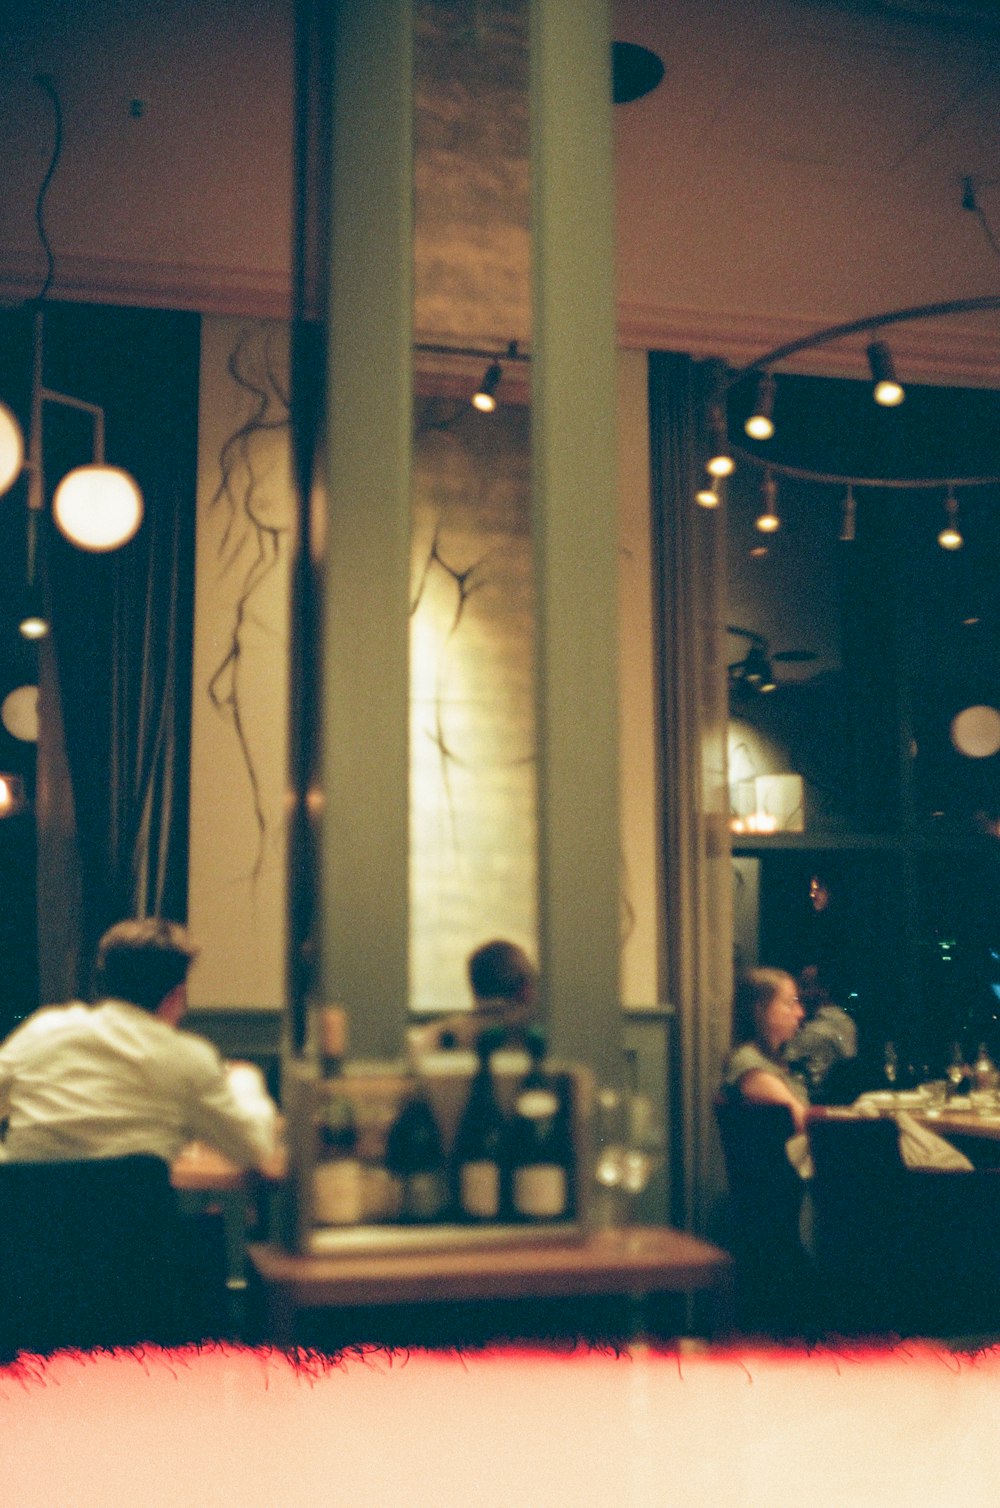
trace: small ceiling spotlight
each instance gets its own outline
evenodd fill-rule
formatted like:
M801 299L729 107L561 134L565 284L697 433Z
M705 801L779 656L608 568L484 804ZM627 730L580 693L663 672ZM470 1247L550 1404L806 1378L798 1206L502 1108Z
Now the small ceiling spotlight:
M853 542L856 537L856 501L853 491L853 486L849 482L843 502L841 527L839 536L840 542Z
M772 438L774 434L773 411L775 391L775 378L770 372L763 372L758 379L754 408L744 423L745 432L752 439L762 441Z
M709 424L711 435L711 450L706 469L711 476L718 478L730 476L735 471L735 464L730 451L725 413L720 403L712 404L709 414Z
M32 602L27 607L18 624L19 632L23 638L34 641L45 637L49 631L49 622L39 604Z
M720 503L720 496L717 488L707 485L700 488L695 495L695 499L699 506L706 509L713 509L718 507Z
M871 342L867 349L867 354L874 386L873 395L876 402L883 406L896 406L903 402L905 395L904 389L897 379L890 349L884 341Z
M771 534L777 531L781 525L781 521L777 511L777 484L769 469L765 474L761 489L763 501L762 511L755 521L755 527L760 533Z
M498 361L493 361L487 368L482 382L472 397L471 401L473 406L479 411L485 413L493 413L498 405L495 394L502 377L502 370Z
M962 548L964 542L963 537L958 527L958 503L953 489L950 485L945 503L946 515L946 524L937 537L937 543L942 549L954 551Z

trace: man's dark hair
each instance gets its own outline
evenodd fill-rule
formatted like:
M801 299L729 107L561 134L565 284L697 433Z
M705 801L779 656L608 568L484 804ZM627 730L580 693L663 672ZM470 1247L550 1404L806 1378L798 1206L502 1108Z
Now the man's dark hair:
M121 921L106 931L99 942L94 967L94 998L115 998L127 1001L153 1013L168 994L185 980L198 950L185 928L176 923L157 918Z
M479 1000L494 999L522 1000L527 987L535 984L536 972L524 951L513 942L494 940L478 948L470 957L468 965L469 981L474 994Z

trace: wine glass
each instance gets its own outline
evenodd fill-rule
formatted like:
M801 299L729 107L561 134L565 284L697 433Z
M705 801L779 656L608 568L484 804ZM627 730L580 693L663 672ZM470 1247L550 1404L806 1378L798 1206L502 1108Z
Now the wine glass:
M622 1091L603 1087L597 1094L595 1117L595 1224L601 1226L630 1224L635 1201L645 1190L664 1153L664 1135L649 1097L634 1090Z

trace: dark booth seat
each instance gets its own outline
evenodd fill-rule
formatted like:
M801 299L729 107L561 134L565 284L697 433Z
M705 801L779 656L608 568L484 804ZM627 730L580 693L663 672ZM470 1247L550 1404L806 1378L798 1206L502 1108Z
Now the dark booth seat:
M716 1104L715 1113L721 1139L729 1190L730 1245L735 1263L735 1302L737 1323L743 1330L782 1336L803 1336L812 1332L815 1299L813 1266L801 1242L800 1223L805 1185L787 1157L786 1144L795 1129L790 1110L784 1105L759 1105L737 1101Z
M810 1123L809 1137L814 1166L815 1245L827 1330L838 1333L955 1336L1000 1331L1000 1170L915 1170L907 1168L900 1154L898 1127L893 1119L818 1119Z
M212 1328L212 1306L205 1296L216 1287L215 1274L209 1277L203 1253L194 1253L192 1235L198 1228L181 1221L167 1163L153 1155L45 1163L0 1163L0 1360L13 1358L19 1352L49 1354L58 1349L86 1349L155 1344L169 1345L200 1339ZM224 1258L221 1239L207 1267L219 1266L218 1289L223 1290Z

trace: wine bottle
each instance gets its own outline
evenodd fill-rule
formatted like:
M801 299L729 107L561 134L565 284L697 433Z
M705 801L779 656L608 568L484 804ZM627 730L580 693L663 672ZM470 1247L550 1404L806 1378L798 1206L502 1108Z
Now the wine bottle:
M506 1122L496 1096L490 1064L491 1053L502 1039L503 1032L484 1032L476 1045L479 1063L456 1134L452 1159L454 1205L460 1217L468 1221L495 1220L501 1213Z
M317 1131L317 1148L313 1182L313 1216L316 1224L353 1225L361 1221L363 1201L363 1178L361 1164L357 1156L357 1131L353 1105L342 1084L341 1072L347 1044L347 1016L339 1007L325 1007L321 1019L321 1059L324 1075L321 1085L321 1106Z
M527 1042L535 1062L519 1089L510 1126L507 1152L510 1204L514 1218L530 1222L566 1218L572 1213L574 1157L567 1105L558 1083L541 1065L538 1036L532 1035Z
M445 1160L440 1135L433 1111L424 1093L415 1086L389 1130L386 1146L386 1167L399 1181L401 1188L401 1214L404 1221L425 1222L441 1218L447 1206L447 1186Z

